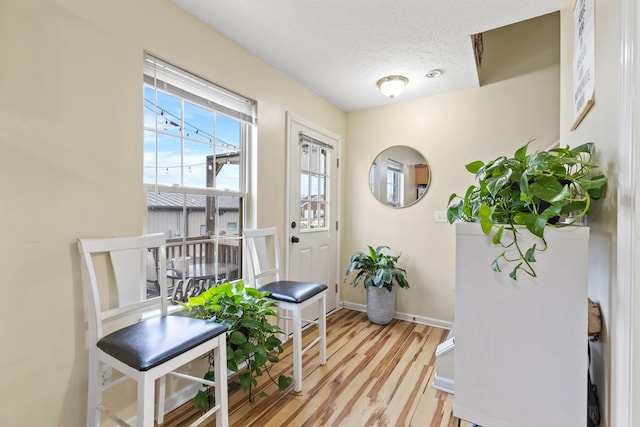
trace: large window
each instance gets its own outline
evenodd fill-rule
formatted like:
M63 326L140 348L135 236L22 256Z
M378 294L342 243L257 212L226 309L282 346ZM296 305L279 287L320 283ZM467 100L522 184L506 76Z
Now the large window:
M174 270L171 274L184 280L191 276L196 282L202 280L208 284L238 278L241 272L241 236L244 212L243 207L246 196L245 179L245 154L255 123L255 103L151 56L146 55L144 65L144 182L147 191L148 232L163 232L167 236L169 261Z

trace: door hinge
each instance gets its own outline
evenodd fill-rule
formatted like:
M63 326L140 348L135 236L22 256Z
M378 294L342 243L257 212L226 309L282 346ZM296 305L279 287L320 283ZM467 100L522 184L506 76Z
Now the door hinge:
M336 160L337 164L336 162L337 166L335 167L339 168L339 158L336 158Z
M338 293L338 285L336 282L335 287L335 293Z
M339 223L337 220L336 223L335 228L337 232L339 228Z

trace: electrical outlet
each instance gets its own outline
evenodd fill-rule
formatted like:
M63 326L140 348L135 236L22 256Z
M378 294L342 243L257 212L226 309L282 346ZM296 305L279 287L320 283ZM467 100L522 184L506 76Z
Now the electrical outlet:
M436 211L435 214L435 222L438 223L448 223L446 211Z
M112 367L108 365L104 364L102 365L101 380L102 386L105 386L111 383L112 379L112 373L113 375Z

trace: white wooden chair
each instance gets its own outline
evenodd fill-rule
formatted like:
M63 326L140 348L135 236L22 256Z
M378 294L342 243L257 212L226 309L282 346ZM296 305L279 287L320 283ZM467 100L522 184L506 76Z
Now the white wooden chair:
M101 412L120 425L129 425L102 403L102 391L128 378L137 381L137 408L136 425L140 427L152 427L154 423L154 407L155 381L159 379L158 423L162 422L164 414L164 376L170 374L215 387L215 406L193 424L197 424L215 413L217 427L228 427L228 410L226 352L226 327L214 322L177 315L168 315L168 302L166 272L165 238L163 233L143 236L78 240L87 305L89 350L89 365L87 426L100 426ZM213 382L181 373L174 370L210 351L214 352L215 378L223 380ZM157 252L159 296L147 298L147 252L155 248ZM106 385L102 383L103 365L108 365L125 375ZM107 295L114 287L117 294L109 293L109 302L101 302L100 294Z
M244 230L244 241L255 286L264 292L270 292L270 297L278 302L278 308L289 312L292 317L283 317L292 321L293 354L293 371L294 391L299 392L302 388L302 355L317 343L319 347L319 357L321 366L326 364L326 294L327 286L321 283L281 280L280 275L279 246L276 228L269 228ZM302 349L302 309L317 303L319 314L319 320L304 319L304 321L318 325L318 336L306 347ZM288 338L288 324L284 329Z

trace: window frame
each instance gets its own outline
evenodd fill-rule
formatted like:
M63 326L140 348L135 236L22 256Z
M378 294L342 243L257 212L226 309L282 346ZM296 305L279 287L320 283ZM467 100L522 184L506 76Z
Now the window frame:
M183 260L190 255L190 245L212 245L212 253L207 255L207 260L214 264L215 272L221 262L218 248L221 243L234 241L237 246L237 276L242 277L243 254L242 233L247 217L249 150L256 132L256 102L216 85L189 72L163 61L145 52L143 79L143 103L145 103L144 94L147 88L154 90L153 113L153 127L149 127L144 114L142 144L145 151L146 136L150 133L154 135L154 182L148 182L144 173L142 179L147 196L145 227L148 233L150 206L148 202L150 196L163 193L183 195L181 229L179 240L167 235L168 255L179 253ZM196 187L185 185L184 175L185 163L185 141L203 142L190 138L185 128L186 123L184 111L185 101L213 113L213 138L209 142L215 159L217 142L215 117L222 115L239 122L238 161L239 176L238 189L230 189L210 187ZM214 215L205 206L205 213L209 211L214 229L210 229L209 219L205 220L206 235L201 236L201 226L190 235L188 229L188 215L189 207L187 201L189 195L205 195L207 204L212 200L218 201L220 197L229 197L238 199L238 216L234 233L230 235L223 233L219 226L220 211L217 207ZM169 135L180 140L180 183L171 185L158 182L159 171L163 168L158 163L158 135ZM164 93L180 100L181 111L180 133L159 131L157 93ZM158 66L163 79L159 79L155 73L153 77L149 73L157 71ZM215 183L215 160L212 178ZM143 168L148 167L143 159ZM178 77L185 77L182 82ZM166 234L168 230L160 230Z

